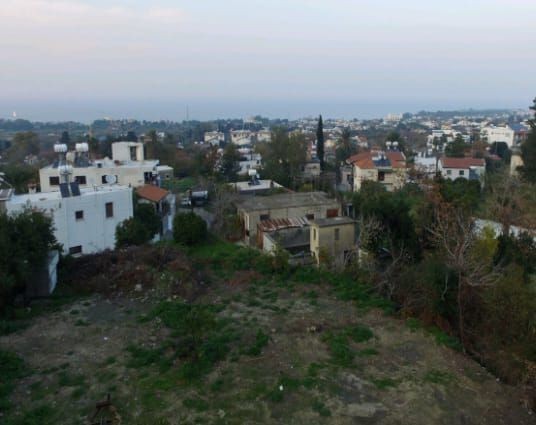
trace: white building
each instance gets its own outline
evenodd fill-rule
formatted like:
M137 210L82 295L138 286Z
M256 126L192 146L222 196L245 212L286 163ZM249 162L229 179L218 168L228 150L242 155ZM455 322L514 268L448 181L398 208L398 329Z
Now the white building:
M41 210L46 214L52 217L55 237L62 246L63 254L88 254L115 248L115 233L117 225L123 221L133 216L132 188L116 185L110 185L80 190L80 195L72 185L67 198L64 185L63 194L59 192L37 193L21 195L14 195L5 201L5 209L8 214L22 211L26 208Z
M82 144L77 145L77 151L66 153L67 162L72 168L72 179L80 184L80 188L90 188L97 186L118 184L128 186L137 187L147 184L169 179L173 177L173 169L168 166L160 166L158 160L145 160L143 144L138 142L117 142L112 144L112 159L106 158L92 161L88 159L87 150L78 149ZM41 192L59 191L60 176L58 170L58 162L40 169L39 173Z
M230 133L231 139L231 143L232 143L238 146L245 146L253 144L253 132L252 132L248 130L232 130Z
M249 171L253 169L258 170L262 169L262 155L249 148L240 148L238 149L240 156L239 165L240 169L238 172L239 175L248 175Z
M459 178L463 178L469 180L480 180L485 173L485 160L481 158L472 158L466 157L462 158L446 157L439 158L438 166L438 170L445 179L455 180Z
M204 135L204 143L206 143L210 144L214 146L219 146L221 142L225 142L225 136L223 132L213 131L211 132L205 132Z
M502 142L506 143L509 148L514 145L514 140L515 134L514 130L509 127L492 127L484 127L481 132L481 138L485 139L489 144L498 143Z

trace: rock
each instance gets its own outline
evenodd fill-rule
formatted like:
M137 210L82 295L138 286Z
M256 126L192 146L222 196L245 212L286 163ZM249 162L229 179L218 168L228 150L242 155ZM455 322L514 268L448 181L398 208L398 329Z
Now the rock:
M353 417L371 418L379 411L379 406L375 404L371 403L365 403L361 404L357 403L353 403L346 406L346 414Z

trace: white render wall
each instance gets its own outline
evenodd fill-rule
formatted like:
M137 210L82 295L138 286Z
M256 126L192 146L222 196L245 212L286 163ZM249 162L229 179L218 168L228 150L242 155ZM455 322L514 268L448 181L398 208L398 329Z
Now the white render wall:
M128 162L132 161L130 150L131 148L135 148L136 156L134 160L137 161L144 161L144 150L143 143L137 142L133 142L125 141L123 142L115 142L111 144L112 150L112 159L117 161Z
M514 131L508 127L487 127L482 130L482 135L487 138L487 142L490 144L502 142L506 143L511 148L514 144Z
M19 212L29 207L42 210L53 218L55 238L62 245L64 254L69 253L69 248L78 246L82 246L82 254L87 254L115 248L115 231L118 224L133 216L132 188L117 186L101 187L96 190L92 189L82 190L81 196L62 198L58 192L44 193L38 193L27 195L16 195L6 202L6 209L9 214ZM107 218L105 205L109 202L113 202L113 217ZM76 219L75 211L83 211L83 219Z
M73 167L72 177L73 181L77 176L86 176L86 185L80 185L81 188L91 188L94 186L103 186L102 177L108 175L112 175L117 177L117 184L127 186L138 187L145 184L144 173L156 173L158 161L152 161L134 162L128 165L116 165L110 160L95 161L103 166L99 167L97 166L81 167ZM46 167L39 170L41 192L46 192L59 191L59 186L50 185L49 177L59 177L58 168Z

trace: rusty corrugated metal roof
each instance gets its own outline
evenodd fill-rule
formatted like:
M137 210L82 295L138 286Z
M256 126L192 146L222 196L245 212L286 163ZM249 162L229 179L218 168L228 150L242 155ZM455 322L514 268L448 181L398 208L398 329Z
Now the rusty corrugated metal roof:
M263 232L270 232L282 229L289 228L297 228L302 227L309 226L309 220L305 217L297 217L293 218L282 218L262 220L258 225L259 230Z

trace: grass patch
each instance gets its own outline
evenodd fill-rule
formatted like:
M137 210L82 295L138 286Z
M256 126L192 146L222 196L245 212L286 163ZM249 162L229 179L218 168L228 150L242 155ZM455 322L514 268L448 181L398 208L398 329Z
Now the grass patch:
M432 369L426 373L424 377L424 381L435 384L446 385L452 382L456 378L450 372L440 371L441 370Z
M206 401L199 398L189 398L183 400L183 406L190 409L194 410L198 412L203 412L209 409L209 405Z
M325 340L328 346L328 349L331 355L331 362L339 366L346 367L350 367L353 363L354 358L355 354L349 345L348 339L347 335L342 333L338 334L333 334L331 333L326 335Z
M74 387L81 386L85 385L85 379L83 375L71 374L64 370L63 370L58 373L58 385L61 387Z
M379 355L379 351L373 348L366 348L364 349L359 351L358 354L359 357L366 357Z
M398 381L394 380L390 378L382 378L380 379L373 379L372 381L373 383L378 389L383 390L396 387L398 385Z
M270 337L261 330L258 330L258 331L255 337L255 341L253 345L251 347L244 351L244 354L251 356L258 356L262 353L262 349L268 344Z
M0 412L7 412L11 407L10 399L11 394L15 387L15 382L19 379L27 375L27 367L22 359L14 353L0 350Z
M230 351L230 343L238 338L238 334L232 329L230 321L217 318L215 314L221 310L220 306L208 305L198 305L167 301L158 305L150 314L149 318L159 317L165 325L173 331L171 346L175 351L175 356L184 361L180 367L182 377L189 382L200 378L212 370L213 366L218 362L226 358ZM153 364L156 353L149 353L149 359Z
M331 416L331 411L326 407L324 403L318 400L315 400L312 405L312 407L313 411L317 412L320 416L324 417L328 417Z

